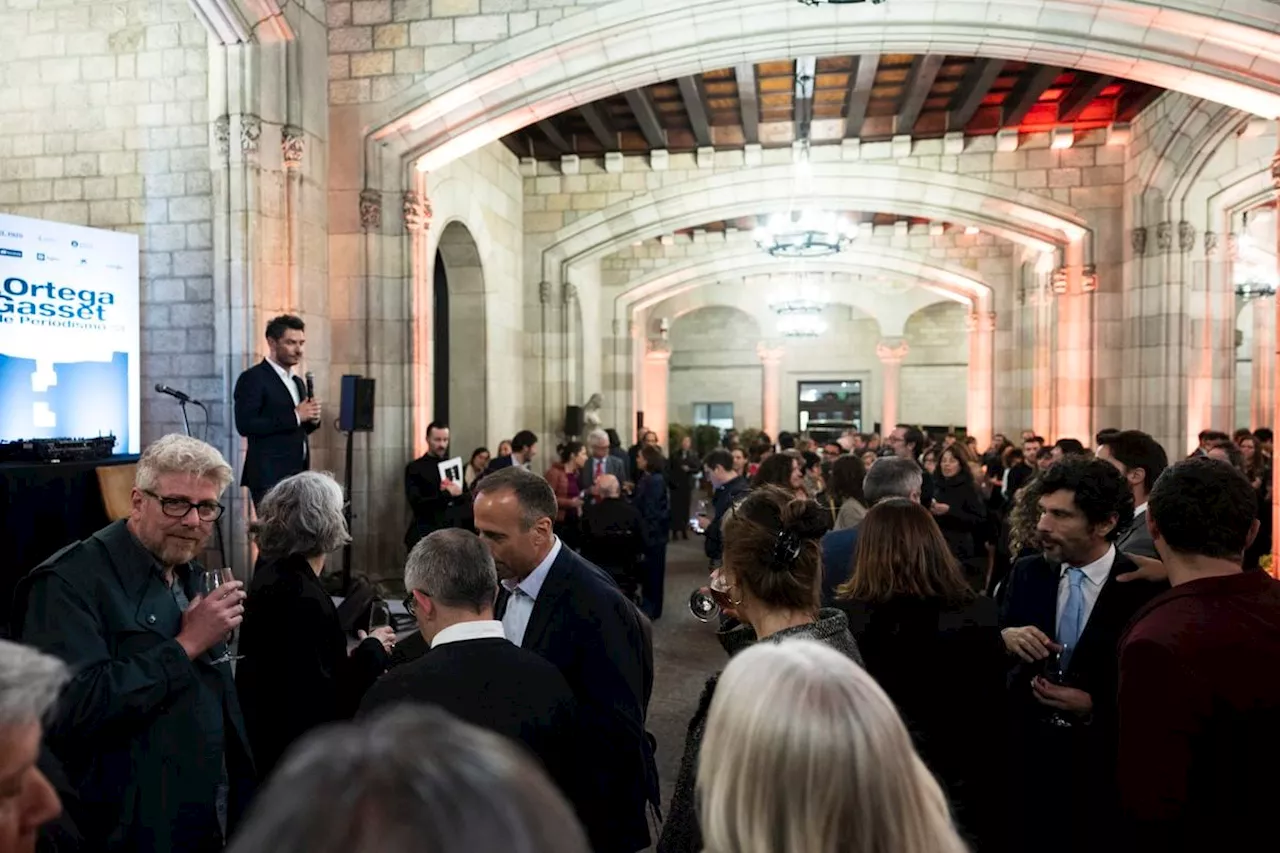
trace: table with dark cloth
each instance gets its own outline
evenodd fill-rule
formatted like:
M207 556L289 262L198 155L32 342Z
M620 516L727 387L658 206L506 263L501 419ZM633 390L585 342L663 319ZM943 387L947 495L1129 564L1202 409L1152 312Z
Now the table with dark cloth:
M105 459L55 463L0 463L0 523L4 532L3 558L0 562L0 633L7 637L13 591L18 579L61 548L94 533L108 523L96 471L100 467L135 463L138 455L117 455Z

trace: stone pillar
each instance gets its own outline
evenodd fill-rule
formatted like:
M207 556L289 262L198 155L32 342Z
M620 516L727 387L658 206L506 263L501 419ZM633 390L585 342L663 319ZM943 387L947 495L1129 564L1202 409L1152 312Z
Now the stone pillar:
M1047 436L1052 433L1053 419L1053 380L1054 327L1053 322L1054 306L1054 295L1043 274L1039 274L1040 284L1035 295L1032 370L1032 418L1031 427L1039 436Z
M651 430L657 434L660 443L665 447L668 442L668 395L670 350L658 343L651 342L644 358L644 379L643 384L645 423L646 430Z
M909 346L904 339L888 339L877 344L876 353L882 365L882 406L881 433L886 434L894 428L898 420L901 385L901 365L909 351Z
M756 350L762 363L762 429L775 443L780 430L780 395L781 391L780 368L785 349L781 347L771 347L761 342Z
M967 434L975 438L980 448L988 447L991 439L994 398L994 341L996 322L996 314L990 312L976 311L966 317L966 326L969 332L969 366L968 371Z
M1077 438L1088 446L1093 440L1092 417L1093 338L1092 320L1093 292L1096 288L1096 278L1084 266L1084 247L1082 239L1075 239L1065 247L1066 265L1055 274L1054 290L1057 295L1056 345L1053 382L1054 400L1052 435L1044 436L1051 441L1066 437Z
M416 172L412 179L417 188L404 193L402 197L403 226L408 239L410 257L411 291L410 336L412 351L412 411L410 440L415 458L426 453L426 427L434 417L434 373L436 369L434 348L434 283L435 259L430 251L429 228L432 211L426 196L426 176ZM369 341L371 349L376 349L374 341ZM365 197L362 193L362 207Z
M1250 429L1271 426L1273 413L1275 409L1277 340L1276 335L1277 309L1275 296L1264 296L1254 300L1252 354L1252 384L1250 396Z
M1272 496L1273 530L1280 529L1280 502L1275 496L1280 485L1280 466L1273 465L1273 485ZM1280 421L1280 386L1273 386L1272 402L1273 408L1268 426L1275 428ZM1272 564L1271 575L1280 579L1280 536L1273 536ZM1280 149L1272 160L1271 173L1276 190L1280 195ZM1280 325L1280 299L1273 298L1271 308L1276 311L1275 319L1272 323L1273 334ZM1277 253L1278 273L1280 273L1280 210L1276 216L1277 234ZM1274 353L1274 359L1280 359L1280 332L1274 335L1277 343ZM1273 381L1280 378L1280 373L1275 372L1273 360ZM1260 369L1260 365L1254 365L1255 371ZM1280 122L1276 126L1280 130Z

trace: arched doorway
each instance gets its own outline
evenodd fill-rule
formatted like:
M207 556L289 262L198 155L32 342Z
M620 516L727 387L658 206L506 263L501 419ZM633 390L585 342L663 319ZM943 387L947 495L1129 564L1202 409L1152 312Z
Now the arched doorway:
M468 455L473 448L487 443L487 372L484 274L479 249L471 233L463 223L455 220L447 225L441 235L434 264L432 289L433 319L432 419L448 421L452 429L453 449L456 455Z

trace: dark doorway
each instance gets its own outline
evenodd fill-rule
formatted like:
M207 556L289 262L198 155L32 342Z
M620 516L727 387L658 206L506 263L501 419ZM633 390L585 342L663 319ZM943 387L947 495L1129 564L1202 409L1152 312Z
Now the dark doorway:
M433 282L433 407L431 420L444 423L450 423L450 341L448 272L441 253L437 252L435 260Z

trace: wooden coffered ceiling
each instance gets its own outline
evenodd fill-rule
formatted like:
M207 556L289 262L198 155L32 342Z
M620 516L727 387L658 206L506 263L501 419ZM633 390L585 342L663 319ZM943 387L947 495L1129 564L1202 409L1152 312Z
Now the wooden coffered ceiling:
M553 160L567 153L598 156L606 152L642 153L654 149L688 151L707 146L732 150L754 142L767 147L786 147L807 131L813 144L838 143L841 139L886 140L903 133L926 139L961 130L970 135L991 134L1004 127L1032 131L1068 124L1083 131L1133 119L1164 90L1143 83L1057 67L982 58L937 55L867 54L852 56L788 59L723 69L634 90L561 113L505 137L504 143L519 156Z

